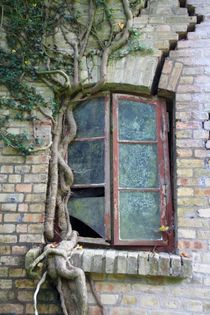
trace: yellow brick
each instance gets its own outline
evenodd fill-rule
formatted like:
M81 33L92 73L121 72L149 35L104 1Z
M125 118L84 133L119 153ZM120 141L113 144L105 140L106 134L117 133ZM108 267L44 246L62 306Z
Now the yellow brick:
M9 277L18 278L24 277L26 276L26 272L25 269L19 268L12 268L10 269L9 270Z
M113 305L117 304L117 303L119 299L119 295L117 294L101 294L101 300L102 304Z
M10 147L4 147L3 150L3 154L6 155L14 155L12 156L16 155L16 157L18 153L17 150L14 149Z
M33 288L35 287L35 281L27 279L19 279L15 281L15 284L16 288L20 289Z
M181 158L184 158L191 157L193 153L192 150L193 149L178 149L177 152L177 156Z
M191 188L187 188L185 187L181 188L183 187L179 188L178 187L177 194L179 196L193 196L194 192L195 191Z
M41 193L37 194L26 194L25 201L26 202L41 202L41 201L45 202L46 196L45 194L40 194Z
M192 218L187 218L179 216L178 215L178 219L177 223L179 227L197 228L204 228L208 229L210 228L210 224L207 219L196 218L190 219Z
M184 168L197 168L202 167L204 166L204 162L202 158L202 160L198 159L177 159L177 167Z
M13 235L0 235L0 243L16 243L17 241L17 236Z
M12 280L0 279L0 289L11 289L12 287Z
M187 205L185 206L186 205L180 206L180 204L177 208L177 214L178 218L184 218L188 217L192 216L191 217L195 216L195 211L192 206L191 208L190 206L190 209Z
M2 184L2 192L14 192L14 184Z
M185 138L189 139L187 138L192 138L192 130L188 130L184 129L185 130L177 130L176 133L177 140L178 138L180 139Z
M206 207L208 204L208 200L203 198L197 198L193 197L189 198L181 198L179 197L177 201L177 204L180 206L202 206Z
M195 168L193 171L193 177L198 177L200 178L202 176L206 177L210 177L210 169L206 168L205 169L203 168Z
M24 302L28 302L32 301L33 297L33 291L25 290L19 290L17 294L18 295L17 298L19 301Z
M194 238L196 238L196 231L191 229L180 229L179 227L178 232L178 238L196 239Z
M20 183L21 181L21 175L9 175L9 183Z
M21 156L0 156L0 162L1 166L3 164L14 164L12 163L19 164L23 164L24 162L24 160L25 158Z
M193 177L193 170L191 169L177 169L177 176L180 177Z
M42 202L41 204L37 203L38 204L30 204L30 212L39 212L43 213L45 210L45 206Z
M3 302L0 306L0 314L23 314L23 312L24 306L16 303L14 304L8 303L10 304L3 304Z
M137 298L135 296L127 295L123 297L122 303L125 304L132 304L132 305L137 303Z
M38 309L39 313L46 314L46 315L49 314L60 314L59 305L51 304L44 303L46 304L40 304L39 302ZM26 307L26 314L34 314L34 309L33 304L27 304Z
M33 192L36 193L46 193L47 187L47 185L45 184L34 184L33 187Z
M200 186L201 182L201 179L199 178L178 178L177 181L177 185L180 186Z
M6 174L10 173L13 173L13 166L9 165L4 165L2 166L1 167L1 173L8 173Z
M178 83L183 84L192 84L193 82L193 77L191 76L183 76L180 78L180 82Z

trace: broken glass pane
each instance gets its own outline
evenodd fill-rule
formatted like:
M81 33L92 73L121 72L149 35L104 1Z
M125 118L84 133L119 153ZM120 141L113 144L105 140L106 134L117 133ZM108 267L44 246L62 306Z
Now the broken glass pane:
M158 187L158 178L157 155L157 144L126 144L122 143L124 144L120 144L119 153L120 157L119 172L119 183L120 187L125 188L154 188Z
M122 140L156 140L156 113L154 105L142 103L124 99L119 101L119 139Z
M78 105L74 111L74 114L75 120L77 124L77 133L76 137L79 138L99 137L104 135L104 98L100 97L100 98L90 100L79 105Z
M71 198L68 206L70 215L78 219L86 224L99 234L101 237L105 237L104 218L104 197L86 197L84 198Z
M160 198L158 192L120 192L120 204L119 208L120 224L120 240L156 240L161 239L161 232L159 231L160 225Z
M69 147L68 163L72 169L74 174L74 184L96 184L104 182L104 141L98 140L97 141L73 142Z

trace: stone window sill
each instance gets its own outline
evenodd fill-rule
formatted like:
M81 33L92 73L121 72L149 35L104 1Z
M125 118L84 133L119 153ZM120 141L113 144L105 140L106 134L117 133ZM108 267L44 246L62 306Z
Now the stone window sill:
M113 274L143 275L146 276L163 276L184 278L192 276L192 262L189 258L185 258L177 255L165 253L155 253L143 251L144 252L136 251L131 251L107 249L88 249L77 249L72 255L71 260L74 266L81 267L86 272Z

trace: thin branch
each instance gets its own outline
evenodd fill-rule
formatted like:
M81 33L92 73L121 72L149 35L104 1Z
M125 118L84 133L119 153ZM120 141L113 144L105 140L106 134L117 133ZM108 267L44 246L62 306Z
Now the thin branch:
M107 70L108 60L111 53L112 53L124 45L127 41L129 37L129 29L132 27L133 23L133 17L132 13L130 9L129 0L122 0L124 9L124 11L127 21L126 26L123 31L122 36L117 40L112 41L111 45L110 46L105 48L103 54L101 64L101 79L102 79L106 80L107 74Z
M73 41L72 46L73 44L74 52L74 86L77 86L79 83L79 60L78 45L76 41Z
M63 27L61 27L62 34L64 38L67 43L68 44L73 48L74 52L74 65L73 63L74 71L74 86L77 86L79 83L79 59L80 61L78 49L78 44L75 40L69 41L64 30L63 31Z
M98 306L101 308L101 315L105 315L104 312L104 307L102 303L98 293L97 292L95 288L94 283L91 277L91 275L87 275L89 276L86 276L89 282L91 291L92 291L93 296L94 296Z
M64 315L69 315L65 304L65 301L62 289L62 282L59 276L58 280L57 289L60 296L61 305Z
M40 106L37 106L37 108L44 116L52 121L53 125L55 124L55 121L52 115L47 114Z
M0 28L3 28L4 12L4 5L1 5L1 17Z
M93 1L91 0L89 0L89 25L85 35L85 37L81 46L81 49L79 55L79 59L81 59L84 55L85 49L86 49L89 37L93 24L95 16L95 11L96 13L95 9L93 12Z
M41 79L51 90L52 88L52 91L56 93L57 91L58 93L58 89L56 89L54 84L50 82L49 81L47 78L43 77Z
M32 153L33 153L47 150L48 149L52 146L53 142L52 141L46 146L39 147L29 150L31 154Z
M44 75L59 74L64 78L66 82L65 81L64 87L67 88L71 87L71 85L69 77L63 70L47 70L45 71L37 71L37 74L40 75Z
M65 259L67 256L67 255L63 250L54 248L47 247L47 249L39 256L38 256L30 266L29 271L29 273L33 271L33 270L39 263L40 262L49 255L56 255L63 256Z
M37 285L36 290L35 289L33 300L34 298L34 305L35 315L40 315L38 314L37 303L37 296L41 287L42 284L46 281L47 271L45 271Z

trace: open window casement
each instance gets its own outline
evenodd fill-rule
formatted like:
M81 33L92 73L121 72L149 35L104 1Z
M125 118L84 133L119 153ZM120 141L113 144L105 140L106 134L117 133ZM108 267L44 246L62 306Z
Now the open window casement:
M166 108L164 101L148 100L135 96L119 94L114 94L111 96L103 96L89 100L76 107L74 114L78 129L77 136L69 147L69 164L74 173L74 183L72 187L72 196L69 202L70 215L75 222L80 225L80 233L84 236L93 236L100 237L116 245L166 248L171 246L173 232L171 230L172 219L168 149L168 128Z

